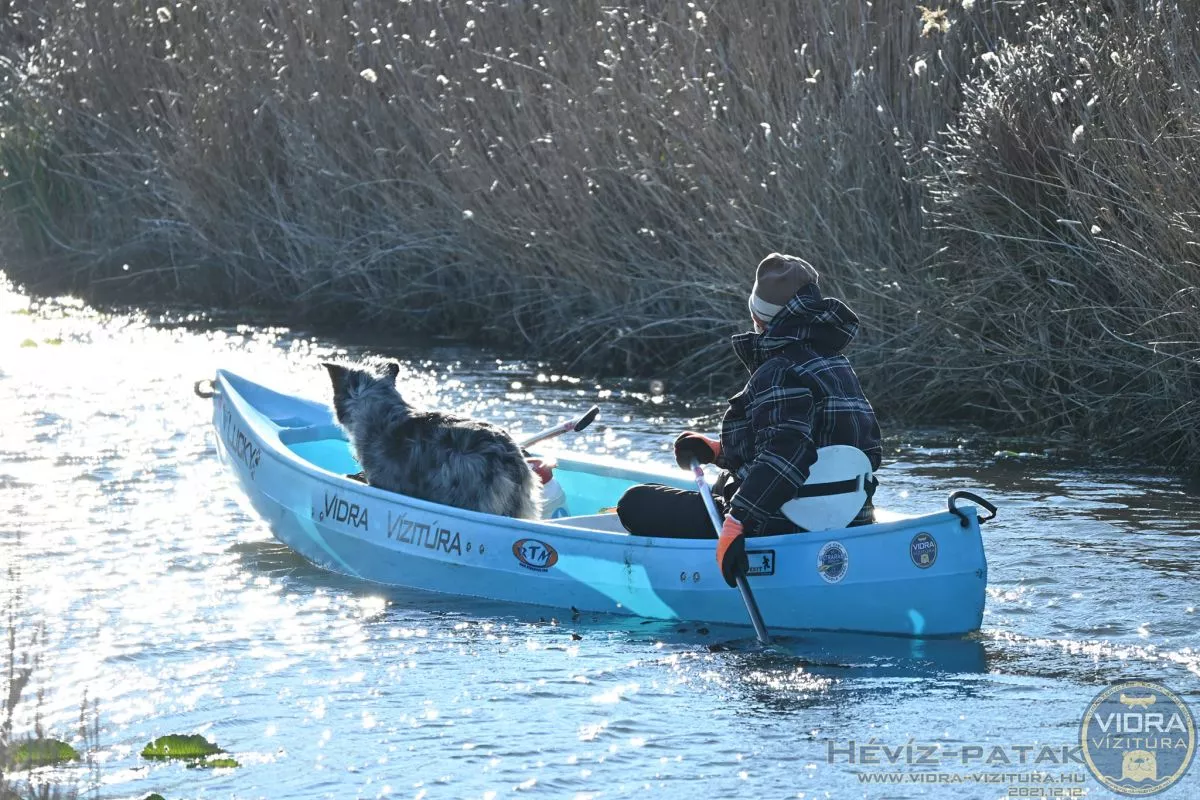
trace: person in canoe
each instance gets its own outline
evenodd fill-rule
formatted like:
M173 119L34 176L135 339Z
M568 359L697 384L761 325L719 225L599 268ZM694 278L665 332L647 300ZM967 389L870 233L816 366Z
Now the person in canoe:
M727 584L735 586L735 576L746 569L745 537L795 532L804 530L781 512L781 506L800 495L821 447L847 444L864 452L873 472L879 468L882 454L880 430L875 415L847 358L842 354L859 330L858 316L840 299L822 297L815 268L799 257L773 253L760 261L748 303L754 330L733 336L734 352L752 374L743 389L729 400L717 439L690 430L677 436L673 450L680 468L688 469L693 458L703 464L714 463L725 471L717 485L723 487L714 500L725 518L717 546L717 560ZM699 493L656 484L645 484L629 488L616 505L621 523L631 534L680 538L710 537L712 526ZM866 488L866 500L850 525L868 524L874 521L872 499L876 483L873 477Z

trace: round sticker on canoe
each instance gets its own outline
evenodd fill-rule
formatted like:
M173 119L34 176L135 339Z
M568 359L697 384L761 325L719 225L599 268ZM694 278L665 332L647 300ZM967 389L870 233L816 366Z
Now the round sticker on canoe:
M914 536L910 543L910 557L914 565L923 570L933 565L936 560L938 552L938 546L936 541L929 533L921 532Z
M848 553L840 542L832 541L825 544L820 550L817 561L818 574L828 583L839 583L845 576L848 568Z
M520 539L513 544L512 552L522 566L535 571L544 572L555 565L558 559L558 553L552 545L535 539Z

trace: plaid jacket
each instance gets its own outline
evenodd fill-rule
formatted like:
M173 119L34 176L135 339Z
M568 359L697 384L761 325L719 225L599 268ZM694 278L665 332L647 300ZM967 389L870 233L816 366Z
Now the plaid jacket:
M744 389L731 398L721 426L721 456L716 465L731 471L738 480L730 502L733 515L742 522L747 535L754 535L806 481L818 447L837 444L853 445L866 453L874 470L879 468L882 454L880 431L874 413L848 360L841 353L858 331L858 317L840 300L822 297L816 285L810 285L796 294L762 334L746 333L732 337L735 352L752 374ZM869 499L860 515L867 522L873 513Z

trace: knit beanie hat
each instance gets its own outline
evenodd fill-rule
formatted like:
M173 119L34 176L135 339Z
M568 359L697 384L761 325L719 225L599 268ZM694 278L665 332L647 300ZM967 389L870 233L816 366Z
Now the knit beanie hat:
M818 273L807 261L795 256L776 253L771 253L758 264L755 282L749 300L749 307L752 314L764 323L769 323L797 292L808 285L818 283Z

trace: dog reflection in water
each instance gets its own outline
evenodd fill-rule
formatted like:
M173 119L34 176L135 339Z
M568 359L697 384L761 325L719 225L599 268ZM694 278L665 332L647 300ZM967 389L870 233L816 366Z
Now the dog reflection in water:
M336 418L346 432L369 485L429 501L492 514L529 519L539 519L541 507L541 487L514 440L502 429L487 422L411 407L395 387L400 365L389 360L380 367L323 362L332 381Z

